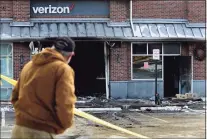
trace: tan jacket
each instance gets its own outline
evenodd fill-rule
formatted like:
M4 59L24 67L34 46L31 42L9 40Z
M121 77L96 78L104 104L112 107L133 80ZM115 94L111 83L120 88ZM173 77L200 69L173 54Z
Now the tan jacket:
M74 114L74 107L76 100L74 84L74 72L72 68L67 64L62 55L53 49L47 48L42 52L34 56L32 60L24 66L19 79L16 85L13 90L12 95L11 101L14 106L15 110L16 124L19 125L38 130L46 131L47 132L57 134L63 133L67 128L71 127Z

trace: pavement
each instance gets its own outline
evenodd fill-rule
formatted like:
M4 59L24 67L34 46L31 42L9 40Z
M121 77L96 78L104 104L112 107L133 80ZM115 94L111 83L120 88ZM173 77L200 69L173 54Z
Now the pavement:
M178 102L174 103L169 101L165 101L161 106L156 106L153 101L147 100L115 100L109 100L93 98L89 98L89 100L78 101L80 102L76 106L76 108L90 108L89 113L97 117L113 124L150 138L205 138L205 115L206 109L204 101L194 101ZM80 117L75 116L75 120L74 125L63 134L56 138L72 138L76 139L87 138L135 138L131 136L98 124L89 121ZM12 107L6 104L5 105L1 104L1 111L6 109L5 118L5 126L1 127L1 138L9 138L14 124L14 113ZM93 108L99 108L98 112L93 111ZM162 110L152 110L160 107ZM110 109L111 107L111 111L104 110L104 108ZM147 107L151 107L151 109L147 108L148 109L140 110ZM182 110L176 110L179 106ZM167 106L167 109L163 109Z
M117 112L113 112L91 113L93 115L106 121L121 127L142 135L147 136L150 138L205 138L205 114L194 112L138 112L134 112L126 110ZM75 116L75 120L74 125L63 134L56 138L74 138L78 139L83 138L134 138L133 136L122 133L101 125L94 123L82 118ZM14 112L6 112L6 124L3 128L1 125L1 138L9 138L11 134L11 131L14 124Z

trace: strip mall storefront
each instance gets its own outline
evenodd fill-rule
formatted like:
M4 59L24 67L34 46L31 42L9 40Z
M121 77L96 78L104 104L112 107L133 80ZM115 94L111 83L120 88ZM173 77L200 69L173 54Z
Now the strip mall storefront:
M61 37L65 36L72 37L76 42L76 54L70 64L74 69L76 73L76 94L79 96L93 96L111 98L149 98L154 96L155 80L155 61L152 59L153 49L160 49L160 59L158 62L158 92L161 97L173 97L178 93L197 93L201 96L205 95L205 52L205 24L189 24L188 20L184 19L134 19L123 22L112 22L110 17L112 13L111 6L109 1L50 1L47 2L30 0L30 19L26 22L14 22L13 19L4 18L0 21L1 31L1 74L12 78L17 79L21 70L26 62L30 60L32 55L38 51L49 46L45 39L46 38ZM10 97L12 86L1 80L1 99L6 101ZM40 49L30 48L29 43L35 40L41 41ZM200 71L196 70L199 66Z

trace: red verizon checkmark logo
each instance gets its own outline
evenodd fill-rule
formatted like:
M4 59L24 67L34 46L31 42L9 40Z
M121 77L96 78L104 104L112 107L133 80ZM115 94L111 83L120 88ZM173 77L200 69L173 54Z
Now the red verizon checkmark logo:
M72 11L74 9L75 5L76 4L73 4L69 6L70 11Z

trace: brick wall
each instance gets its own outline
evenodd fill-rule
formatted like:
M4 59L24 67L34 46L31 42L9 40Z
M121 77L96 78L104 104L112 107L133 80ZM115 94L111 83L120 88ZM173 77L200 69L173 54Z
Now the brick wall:
M124 81L131 80L131 50L130 43L122 43L121 48L114 48L110 50L110 81Z
M30 1L28 0L0 0L0 18L12 18L16 21L28 21L30 17Z
M188 0L175 0L165 1L163 0L157 1L146 0L148 1L140 0L134 0L133 3L133 18L157 18L176 19L187 19L191 22L200 22L204 23L205 21L205 0L198 0L194 1Z
M14 43L13 46L13 62L14 62L13 64L14 68L13 66L14 72L14 78L15 80L18 79L20 73L25 63L26 64L30 59L30 50L28 46L29 46L28 43ZM23 55L24 57L24 62L22 65L20 62L20 56Z
M162 0L158 1L149 0L143 1L145 0L133 0L133 18L151 18L182 19L187 19L191 22L205 22L205 0L198 0L194 1L186 0L174 0L166 1ZM0 3L0 17L3 18L14 18L14 20L19 21L27 21L30 17L30 0L1 0ZM113 21L120 22L125 21L130 18L129 17L129 0L110 0L110 19ZM74 19L75 18L105 18L108 16L73 16ZM59 18L63 18L64 17L58 16ZM66 17L68 18L73 17L71 16Z
M193 59L193 79L196 80L206 80L205 74L206 70L206 60L200 61L199 61L195 59ZM198 43L184 43L183 45L182 43L181 55L186 56L193 56L193 51L196 47L196 44Z
M13 16L13 4L12 0L0 0L0 18L12 18Z
M13 19L16 21L28 21L30 17L30 0L13 0Z
M206 11L205 9L206 5L206 1L204 0L200 1L196 0L198 1L188 1L188 6L187 4L188 10L188 20L191 22L198 22L196 23L200 22L205 23L206 21L205 15Z
M206 74L205 76L206 70L206 59L202 61L199 61L195 59L193 61L193 79L196 80L206 80ZM196 43L190 43L189 46L189 55L192 56L193 54L194 47L195 49L196 47Z
M115 22L123 22L127 20L128 17L129 19L129 1L112 0L111 0L110 3L110 19Z
M189 56L189 44L187 43L182 43L181 46L181 55L184 56Z
M172 18L170 19L175 18L182 19L186 18L186 14L185 11L186 7L186 3L183 1L163 1L165 0L159 1L152 1L146 0L148 1L140 0L134 0L133 3L133 18L168 18L166 19Z

